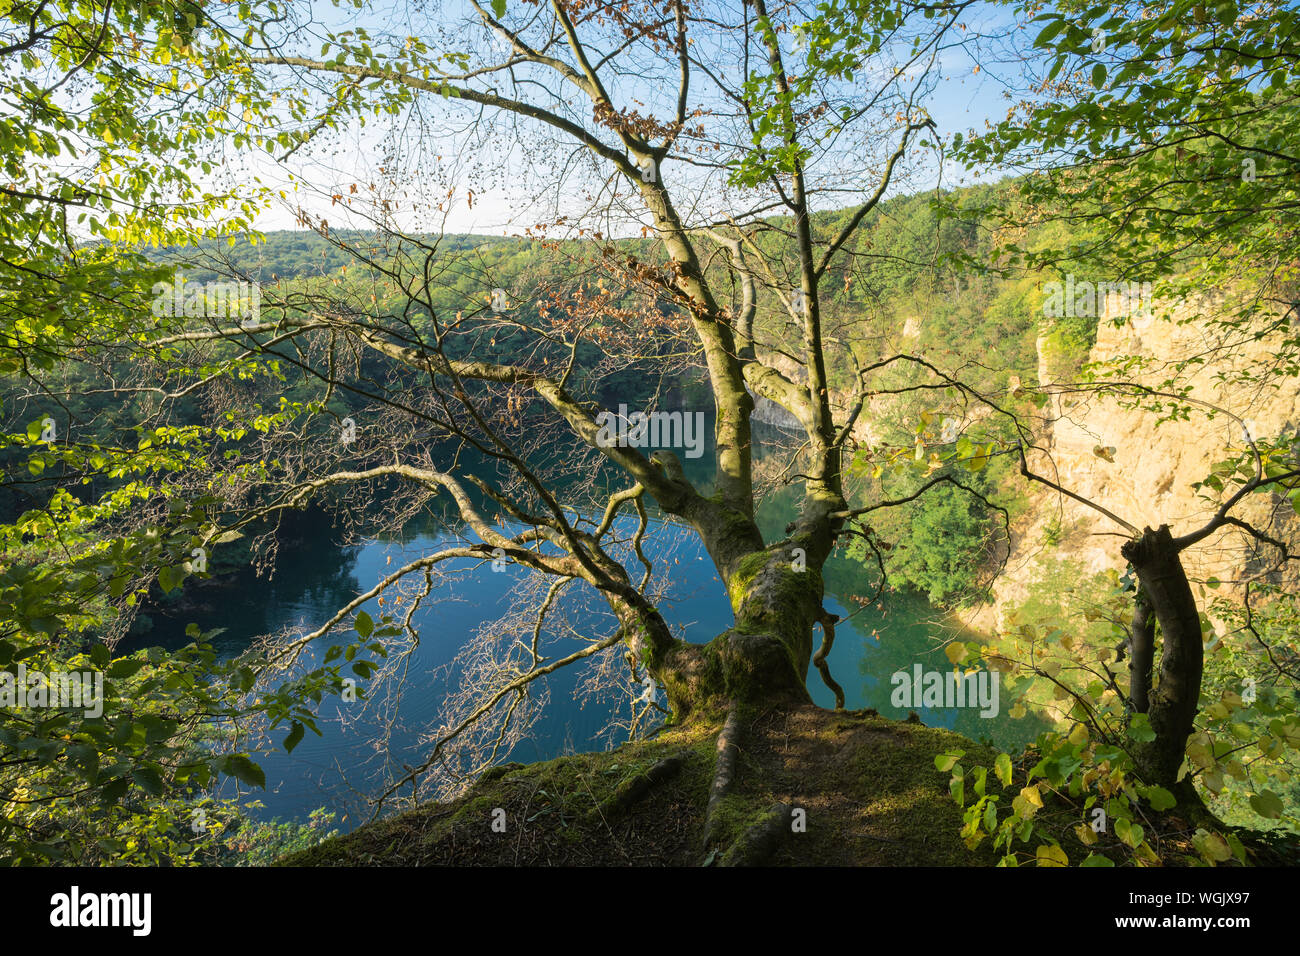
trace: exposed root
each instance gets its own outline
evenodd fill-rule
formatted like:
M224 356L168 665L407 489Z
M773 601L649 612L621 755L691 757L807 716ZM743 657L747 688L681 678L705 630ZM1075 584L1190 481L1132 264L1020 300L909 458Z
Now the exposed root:
M608 819L619 815L625 812L642 799L657 785L673 778L680 772L685 762L685 755L679 754L658 761L645 772L625 781L601 808L602 816Z
M754 824L747 828L744 832L726 852L720 861L720 866L754 866L761 865L768 861L777 849L783 837L790 831L789 824L793 808L784 803L775 803Z
M726 719L717 740L717 760L706 812L704 847L706 854L717 838L718 821L717 810L722 799L729 791L734 778L738 753L739 727L738 709L733 700L729 707Z
M819 620L823 630L823 640L819 649L813 657L813 663L817 668L825 685L832 691L835 697L835 710L843 710L845 705L845 695L842 687L832 677L826 659L832 649L835 638L835 630L834 626L839 617L822 609Z

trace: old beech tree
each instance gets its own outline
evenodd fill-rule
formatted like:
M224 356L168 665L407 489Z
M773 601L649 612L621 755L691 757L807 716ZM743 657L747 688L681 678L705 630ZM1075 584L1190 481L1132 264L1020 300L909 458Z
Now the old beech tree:
M320 56L300 55L285 47L249 59L267 87L301 88L302 135L292 151L345 116L420 108L432 128L457 129L458 140L426 140L423 149L508 151L526 143L531 169L545 168L551 189L584 187L597 196L596 237L615 206L659 246L645 261L618 258L614 279L651 286L664 309L679 317L706 372L716 414L716 471L707 494L690 482L675 454L615 446L598 448L631 482L608 502L607 520L596 531L582 530L504 434L501 410L484 402L486 384L523 392L584 443L596 448L601 408L570 393L566 361L581 332L565 340L559 355L531 347L510 363L451 357L437 335L416 343L383 315L345 315L340 309L277 319L266 337L324 329L424 374L440 398L461 408L438 421L445 433L467 437L516 469L537 510L495 488L484 489L525 531L512 534L475 509L462 476L400 459L357 472L325 475L300 488L390 476L451 492L479 542L454 553L488 555L501 548L511 561L597 589L622 626L593 650L621 640L663 685L678 716L735 702L805 699L817 627L834 639L819 572L850 517L842 471L868 385L844 402L832 402L822 301L834 262L850 256L855 230L882 197L933 124L920 104L933 84L938 56L968 39L960 22L969 4L851 3L811 22L792 4L551 2L483 5L471 0L472 18L452 24L425 9L428 34L383 36L358 30L329 37ZM736 623L706 645L682 642L601 540L616 510L636 506L643 494L697 531L726 587ZM756 523L751 421L756 394L792 413L802 429L802 508L781 540L765 540ZM759 309L782 311L780 342L762 341L755 320ZM815 210L851 207L830 233L812 227ZM553 668L537 667L510 690ZM455 321L434 317L448 335Z

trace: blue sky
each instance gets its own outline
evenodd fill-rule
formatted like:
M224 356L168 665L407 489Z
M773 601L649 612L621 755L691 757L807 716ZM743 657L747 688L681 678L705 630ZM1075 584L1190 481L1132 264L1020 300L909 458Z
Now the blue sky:
M341 132L337 152L326 161L299 167L316 188L316 193L300 187L295 193L283 170L265 159L255 161L251 169L266 182L280 184L290 191L290 201L261 215L257 225L264 230L298 228L293 207L300 206L313 214L328 217L332 228L350 225L346 211L331 200L332 194L349 182L370 183L381 177L387 123L381 120L362 129L355 125ZM945 139L1004 117L1008 105L995 69L985 62L976 70L976 62L962 49L950 49L942 55L936 73L939 82L924 104ZM450 232L474 232L490 235L517 234L528 220L520 221L519 193L509 187L477 182L472 208L467 201L468 178L434 225ZM305 54L319 55L322 35L363 25L374 35L382 33L426 35L419 24L405 15L406 4L375 3L358 16L349 3L339 5L323 0L311 0L311 28L299 35ZM941 175L934 159L924 159L893 192L909 192L941 185L956 186L976 179L950 162ZM1002 32L1015 25L1012 9L993 4L973 10L967 22L971 32ZM444 25L474 12L464 0L424 5L425 10L438 9ZM436 112L439 102L428 96L422 109ZM529 156L511 156L510 163L529 163ZM526 9L518 0L509 0L509 10ZM852 204L852 195L844 195L843 206ZM472 157L461 157L462 164L469 167ZM350 223L365 227L363 220ZM526 172L519 164L520 178Z

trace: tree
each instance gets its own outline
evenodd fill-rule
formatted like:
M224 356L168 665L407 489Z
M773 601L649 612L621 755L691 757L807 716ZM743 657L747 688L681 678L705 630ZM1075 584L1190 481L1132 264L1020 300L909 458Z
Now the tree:
M113 656L111 646L122 608L135 603L149 580L180 581L204 538L198 510L177 501L166 476L193 465L195 431L144 422L130 444L96 440L93 423L78 419L76 405L65 403L70 366L97 367L111 344L130 340L151 310L154 286L174 271L139 254L141 244L174 243L247 226L256 207L256 186L218 191L199 181L214 169L212 145L231 134L227 95L257 105L256 87L225 85L237 39L211 27L201 4L105 2L8 3L0 15L0 93L9 108L0 126L6 177L0 188L0 375L5 376L5 420L22 419L0 436L7 510L0 528L0 665L6 701L1 713L0 856L7 862L183 862L211 853L214 828L195 826L190 796L223 774L256 783L262 773L239 748L204 749L219 721L243 713L252 672L241 663L221 664L203 642L175 655ZM282 719L321 690L309 680L278 696ZM73 704L53 699L55 689L85 677ZM211 824L234 815L228 803L206 803Z
M6 530L13 544L35 549L13 565L6 633L31 630L41 651L84 632L79 592L127 605L156 583L168 593L203 570L207 552L249 538L268 549L286 512L323 503L358 531L399 527L438 497L454 515L452 543L400 566L312 631L220 672L220 694L194 693L213 663L200 647L193 673L145 673L145 692L181 690L182 729L163 693L148 721L128 709L71 731L87 749L49 747L68 727L12 742L59 775L47 804L80 795L78 777L109 805L131 787L178 797L222 772L256 783L260 774L243 753L195 756L192 737L210 720L253 713L288 729L287 750L314 728L312 705L352 679L399 673L414 611L456 562L514 563L536 573L532 603L506 621L508 655L476 661L422 762L391 778L385 796L448 772L474 774L520 731L531 690L556 670L590 660L625 662L635 683L645 670L665 688L674 720L721 720L728 745L741 713L806 702L809 663L843 702L826 662L836 621L823 607L822 565L846 535L881 555L865 517L933 492L982 498L951 464L976 472L998 457L1017 459L1029 479L1032 436L1016 409L914 354L863 357L844 345L862 316L835 303L862 264L886 258L857 243L863 226L937 141L925 104L942 58L976 41L964 22L972 3L828 2L810 16L793 5L731 4L471 3L467 19L441 20L437 4L411 9L411 35L357 28L313 38L294 11L203 8L21 8L9 54L49 45L78 73L89 62L65 37L111 36L129 66L110 58L96 80L124 102L85 129L129 190L108 200L101 246L45 242L47 261L102 257L90 324L31 322L57 277L49 266L10 312L7 370L27 375L34 395L69 401L95 372L109 371L108 400L140 403L133 443L49 442L39 428L8 437L47 497ZM260 284L252 313L213 294L161 296L152 282L173 276L130 255L138 242L180 243L198 215L228 200L187 178L214 169L199 144L220 141L247 155L267 150L302 193L317 192L357 231L300 206L294 212L334 246L341 272ZM1133 648L1159 623L1169 672L1148 708L1157 743L1141 760L1154 782L1168 781L1183 750L1200 677L1176 538L1119 520L1144 592ZM656 569L645 555L649 500L696 531L722 580L735 624L703 646L675 637L656 603ZM673 380L703 369L717 463L702 480L671 449L609 438L629 393L656 412ZM798 423L800 444L783 470L803 484L800 508L779 536L763 536L755 515L767 478L754 467L754 396L774 401ZM954 442L925 419L901 448L867 447L860 430L874 395L936 390L991 412ZM513 224L535 242L525 255L443 235L443 216L499 172L533 195ZM610 631L588 628L575 652L548 658L538 639L575 583L609 607ZM1233 523L1241 496L1293 482L1295 472L1255 444L1238 483L1201 536ZM906 498L850 504L850 461L869 472L887 465L919 476ZM52 209L95 196L75 184L13 194L34 235L50 226ZM381 165L365 176L323 165L379 126ZM252 284L259 278L240 256L207 247L191 255L209 273ZM1159 16L1134 34L1126 68L1136 69L1177 31ZM357 635L276 688L275 671L344 629ZM1087 96L1044 127L1056 143L1097 111ZM137 479L88 507L67 488L94 478ZM1087 384L1185 410L1186 396L1119 383ZM1248 143L1280 156L1278 113L1269 112ZM151 202L178 192L188 216L167 230ZM1107 156L1124 190L1153 174ZM160 87L178 98L152 122L144 97ZM113 161L120 130L138 132L142 146ZM1166 123L1189 107L1182 93L1161 101ZM1128 105L1107 128L1111 137L1138 114ZM456 180L460 163L475 167L479 179ZM1257 92L1249 81L1233 91L1234 103ZM1133 698L1151 689L1139 665ZM684 446L684 430L656 444Z
M1288 508L1300 483L1300 463L1287 435L1265 440L1223 408L1190 398L1183 374L1266 335L1276 346L1267 359L1238 369L1222 363L1221 380L1276 389L1295 389L1296 161L1286 136L1300 93L1295 10L1273 3L1219 5L1211 14L1202 4L1088 6L1062 4L1041 14L1034 46L1047 53L1048 74L1002 124L962 145L961 154L971 163L1022 164L1028 170L1005 222L1059 219L1071 226L1067 242L1026 250L1013 238L1005 243L1000 265L1089 267L1116 280L1153 279L1167 319L1174 303L1188 296L1191 309L1175 316L1181 322L1200 319L1218 335L1206 349L1169 364L1165 381L1144 385L1128 374L1136 359L1088 370L1081 382L1046 388L1045 394L1107 394L1147 410L1160 421L1230 416L1244 440L1223 449L1224 460L1201 484L1214 509L1203 525L1176 535L1156 514L1130 522L1033 470L1021 444L1023 475L1089 505L1129 536L1120 550L1138 578L1128 644L1131 657L1128 703L1132 713L1147 714L1155 738L1137 749L1138 767L1148 781L1172 788L1181 778L1187 742L1201 705L1203 621L1179 554L1226 528L1238 529L1272 551L1274 569L1296 559L1285 541L1233 512L1250 495L1275 495L1273 509ZM1179 786L1180 796L1195 802L1188 780ZM1154 669L1157 627L1161 638L1158 677Z

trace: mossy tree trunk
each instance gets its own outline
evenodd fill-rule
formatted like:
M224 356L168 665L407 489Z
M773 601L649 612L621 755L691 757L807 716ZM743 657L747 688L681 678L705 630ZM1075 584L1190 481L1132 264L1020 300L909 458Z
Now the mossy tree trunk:
M675 713L684 717L704 707L715 713L732 702L744 705L778 701L807 702L806 682L813 653L814 629L826 616L822 606L824 594L821 568L830 553L843 502L826 495L819 506L808 507L784 540L765 545L753 518L710 502L690 515L726 587L736 623L704 646L674 639L645 642L638 648L648 667L666 687Z

